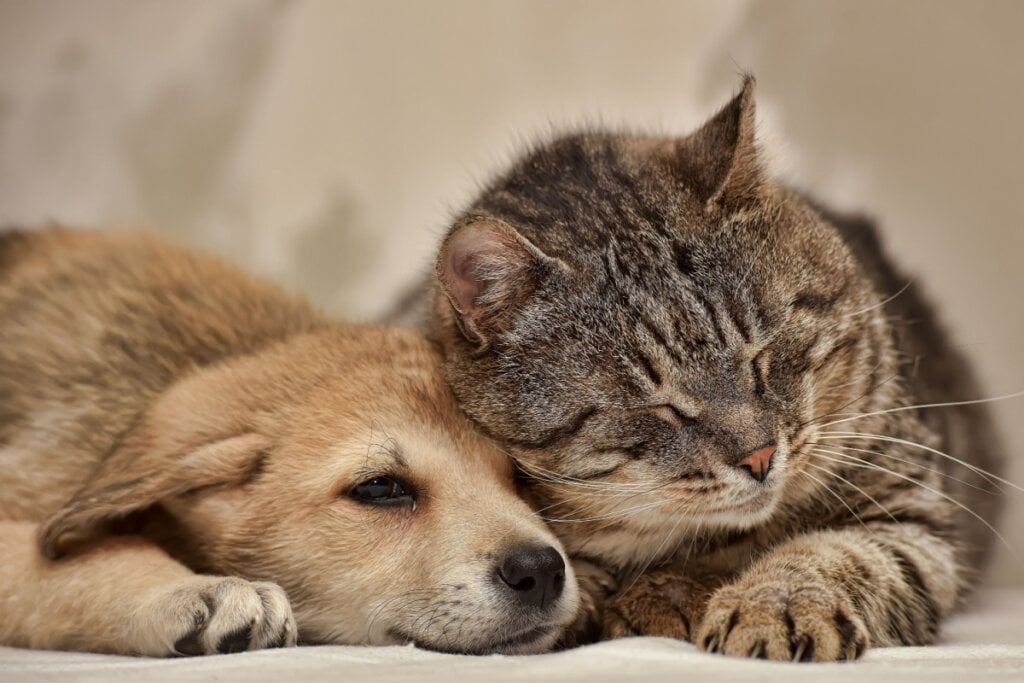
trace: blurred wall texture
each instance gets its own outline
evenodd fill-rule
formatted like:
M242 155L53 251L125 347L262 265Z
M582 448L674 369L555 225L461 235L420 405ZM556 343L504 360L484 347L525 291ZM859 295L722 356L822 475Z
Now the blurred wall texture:
M448 216L525 141L580 121L598 121L684 134L722 103L738 85L737 72L750 69L759 77L760 135L777 172L840 207L862 209L881 219L891 247L940 304L958 339L980 368L990 396L1024 389L1024 133L1024 3L985 1L788 0L679 2L517 1L174 0L0 0L0 224L39 225L50 221L149 226L195 245L215 250L311 295L331 310L357 319L378 316L426 267ZM1024 449L1024 399L996 404L1013 457ZM1016 494L1006 525L1006 538L1024 558L1024 494ZM1024 582L1023 562L1004 552L995 575L1002 582ZM1016 457L1010 474L1024 484L1024 459Z

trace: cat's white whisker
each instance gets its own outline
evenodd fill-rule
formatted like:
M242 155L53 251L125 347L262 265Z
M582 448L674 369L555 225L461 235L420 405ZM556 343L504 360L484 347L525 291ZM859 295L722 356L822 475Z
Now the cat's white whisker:
M854 416L817 425L821 428L868 417L912 410L932 408L963 406L981 404L1024 397L1024 390L989 398L960 401L902 406L873 412L850 414Z
M883 512L894 522L902 526L902 523L883 505L879 501L869 494L866 491L838 473L823 467L818 466L813 463L808 463L808 465L817 469L827 472L837 479L838 479L854 489L864 496ZM858 517L858 521L863 525L863 521Z
M846 451L854 451L883 457L916 467L985 493L992 494L1002 492L1002 489L994 482L990 482L996 489L995 491L987 489L937 469L927 467L924 463L913 461L880 451L865 449L847 445L834 443L828 444L830 448L837 448Z
M882 381L870 387L858 396L839 407L838 410L842 410L862 400L871 398L880 389L893 380L899 378L899 373L892 373ZM799 427L804 427L815 423L819 420L834 416L840 414L848 414L844 413L833 412L814 416L801 423Z
M665 482L635 493L619 495L623 499L616 504L621 505L636 497L641 496L648 495L657 491L673 483L670 479ZM595 507L603 506L603 502L596 501L575 512L584 512Z
M660 554L669 538L673 537L677 529L684 519L684 515L680 515L667 534L663 535L662 539L653 553L650 554L648 559L630 582L628 586L621 592L626 592L634 586L639 579L647 570L653 562L661 556Z
M566 475L547 469L539 465L525 462L517 458L514 454L508 453L519 468L536 480L547 483L575 487L582 489L589 489L597 491L612 491L633 492L644 489L648 485L638 482L632 483L610 482L599 482L589 481Z
M824 482L805 470L800 470L800 474L809 478L816 482L826 491L838 500L869 533L873 533L869 527L864 522L843 497L836 492ZM808 465L831 475L836 476L833 472L824 468L808 463Z
M609 500L620 499L620 504L638 496L653 492L661 487L655 487L644 491L634 492L621 492L601 494L596 494L592 492L584 492L560 499L535 511L535 515L539 516L544 512L559 507L565 507L571 509L575 512L585 512L596 507L604 507ZM589 503L579 508L573 504L581 500L585 500Z
M974 511L950 496L940 491L910 477L867 461L853 462L846 458L852 457L839 453L835 453L844 459L830 458L819 453L819 457L833 460L839 463L844 463L850 466L867 468L882 472L901 479L932 493L951 503L974 517L992 532L1016 558L1016 551L1008 541L996 530L994 526Z
M648 503L623 510L617 510L601 515L591 517L575 518L561 518L541 517L545 522L552 523L581 523L598 521L628 517L666 504L673 501L670 499L666 499Z
M865 308L846 315L843 320L848 320L866 313L883 307L887 304L893 301L905 292L912 284L914 280L908 280L903 286L903 287L894 294L885 299Z
M991 483L1000 482L1024 494L1024 488L1008 480L939 450L913 441L890 436L857 432L820 432L818 437L824 440L842 440L859 439L880 441L905 445L921 449L952 461L985 478Z

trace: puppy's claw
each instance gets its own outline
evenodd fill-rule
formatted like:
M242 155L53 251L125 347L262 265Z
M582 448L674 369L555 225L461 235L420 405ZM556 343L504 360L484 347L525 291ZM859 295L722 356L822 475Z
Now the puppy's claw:
M233 577L193 576L181 583L160 591L140 607L133 621L137 627L132 632L139 640L134 649L141 654L190 656L219 653L230 653L270 647L293 646L296 640L296 627L290 604L281 588L272 583L256 583Z

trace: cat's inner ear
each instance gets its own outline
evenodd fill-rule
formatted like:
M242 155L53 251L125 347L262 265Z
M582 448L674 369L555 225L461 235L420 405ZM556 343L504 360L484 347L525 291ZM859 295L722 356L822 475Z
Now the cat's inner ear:
M508 327L515 314L533 294L546 271L559 262L547 256L513 228L502 221L486 218L461 224L449 235L441 249L437 265L437 275L451 305L463 335L477 345L484 346Z
M755 79L751 76L746 76L740 93L696 132L680 141L676 151L676 163L684 180L692 187L707 210L721 209L730 210L741 208L757 198L763 177L755 140Z

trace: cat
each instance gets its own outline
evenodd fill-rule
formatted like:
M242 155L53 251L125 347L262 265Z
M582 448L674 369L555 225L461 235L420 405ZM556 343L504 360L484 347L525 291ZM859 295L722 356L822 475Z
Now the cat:
M918 287L907 280L884 253L872 222L832 212L766 174L755 138L755 79L746 76L739 94L693 134L678 138L594 131L572 133L533 149L488 187L454 223L439 249L425 326L444 353L444 374L463 408L479 428L505 445L524 475L524 488L575 559L618 581L617 591L606 597L594 581L588 608L604 638L648 634L687 639L706 651L776 660L827 661L858 658L871 646L931 644L943 620L974 585L991 549L999 508L1000 444L986 407L970 401L980 394L967 362L953 347Z

